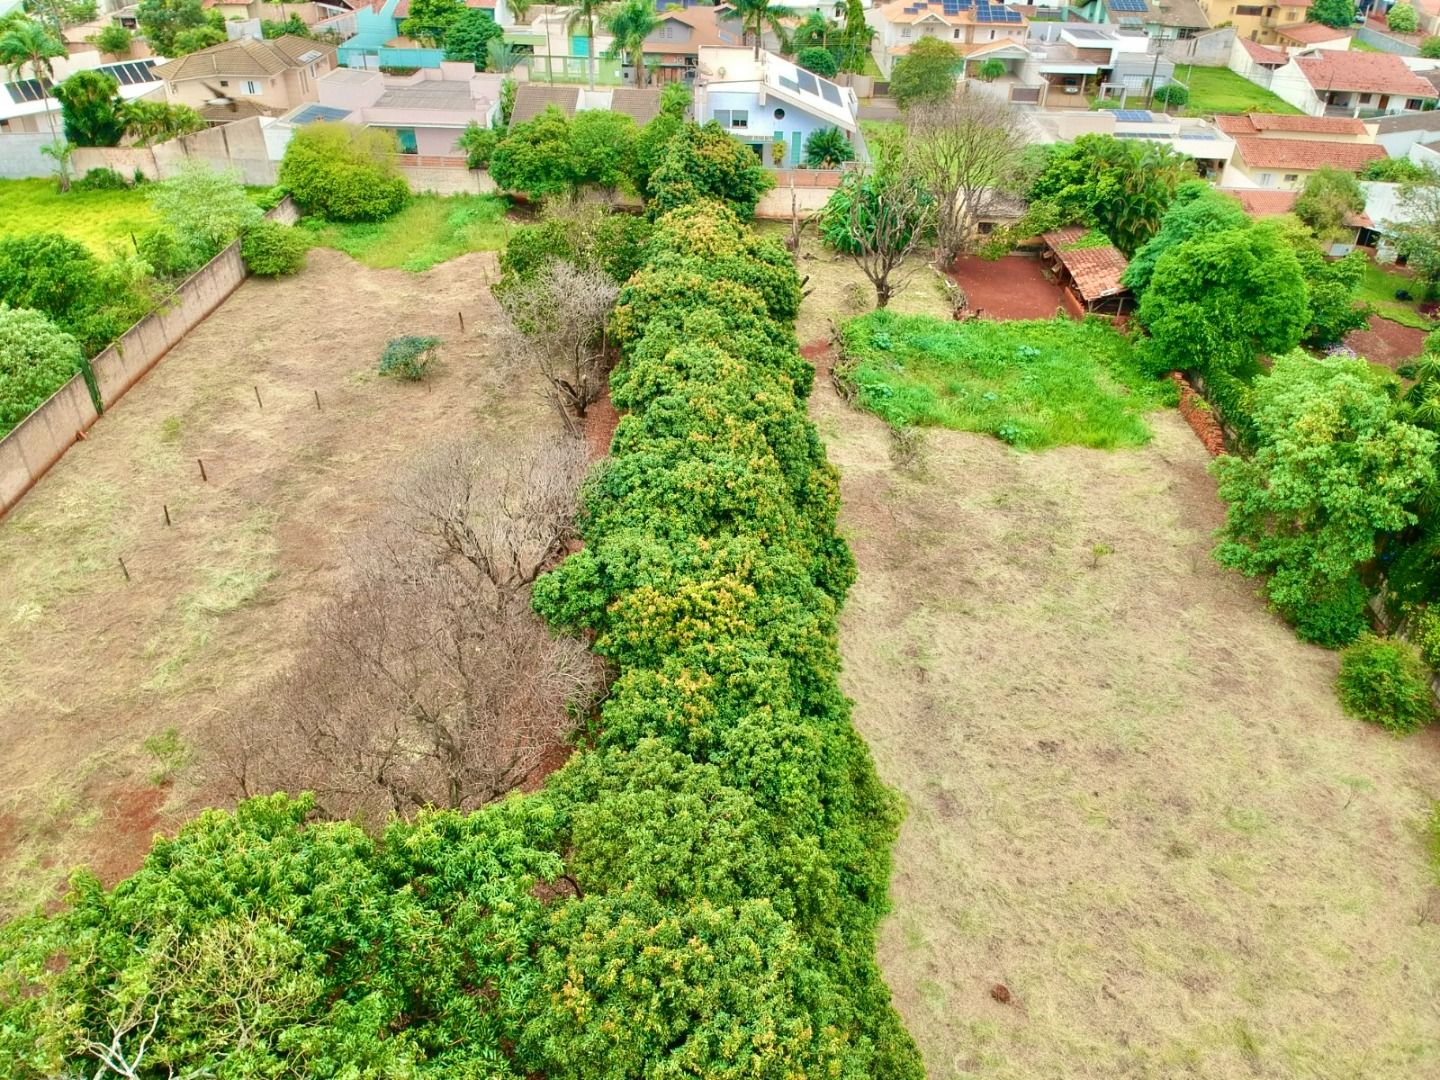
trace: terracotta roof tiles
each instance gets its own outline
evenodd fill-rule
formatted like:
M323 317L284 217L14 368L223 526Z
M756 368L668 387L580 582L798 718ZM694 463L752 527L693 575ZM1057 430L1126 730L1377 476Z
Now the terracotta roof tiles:
M1266 138L1239 135L1234 136L1238 151L1246 168L1287 169L1297 171L1312 171L1326 166L1358 173L1368 162L1387 157L1386 149L1376 144L1352 143L1302 139Z
M1070 247L1088 233L1082 226L1070 226L1065 228L1045 233L1044 240L1074 280L1076 288L1083 300L1090 302L1127 291L1120 280L1128 264L1124 256L1114 246Z
M1432 99L1438 97L1435 87L1412 71L1397 54L1327 50L1317 55L1300 57L1295 61L1316 92L1334 91L1401 95L1408 98Z

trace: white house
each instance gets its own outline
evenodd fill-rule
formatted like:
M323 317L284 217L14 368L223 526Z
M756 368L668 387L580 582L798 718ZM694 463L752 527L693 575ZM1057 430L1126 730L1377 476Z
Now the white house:
M805 141L815 131L838 127L855 147L857 158L864 161L867 156L858 123L858 101L853 90L804 70L773 53L762 52L757 60L749 47L701 47L693 103L695 119L702 123L714 120L732 136L751 146L767 165L780 168L794 166L802 159ZM783 142L787 150L777 161L776 144Z
M1375 116L1420 109L1439 96L1434 85L1419 75L1399 56L1386 53L1330 50L1313 47L1289 54L1288 63L1273 72L1269 88L1278 96L1311 116Z
M1020 11L1007 7L999 0L893 0L871 10L866 19L877 32L872 52L883 75L888 78L892 74L896 62L905 56L916 41L928 37L946 41L963 59L965 67L989 59L1018 62L1026 56L1024 47L1029 21Z

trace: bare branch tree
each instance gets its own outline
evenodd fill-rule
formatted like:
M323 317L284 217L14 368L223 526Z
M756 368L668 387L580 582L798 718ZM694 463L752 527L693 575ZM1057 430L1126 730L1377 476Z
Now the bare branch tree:
M602 685L600 664L579 640L553 636L526 603L528 585L571 537L583 451L566 442L499 463L486 460L476 444L438 449L402 488L394 521L352 552L352 583L343 597L315 614L296 663L264 690L254 714L229 718L220 736L224 766L240 796L276 790L314 790L321 811L333 817L358 817L376 823L429 806L469 810L498 798L524 781L589 708Z
M537 365L548 386L551 398L572 434L577 430L574 417L584 418L587 407L603 395L612 358L605 326L620 289L603 271L581 269L569 263L554 259L533 279L507 290L500 300L505 317L501 332L502 347L512 360Z
M875 288L877 308L884 308L923 266L910 256L930 242L934 234L936 202L917 178L902 167L865 173L855 173L846 178L838 194L849 194L845 223L844 247Z
M976 235L979 218L998 205L1012 200L1016 169L1029 139L1026 120L1010 105L987 91L967 88L965 84L959 93L913 106L908 116L907 158L911 169L936 200L937 263L942 269L970 247Z

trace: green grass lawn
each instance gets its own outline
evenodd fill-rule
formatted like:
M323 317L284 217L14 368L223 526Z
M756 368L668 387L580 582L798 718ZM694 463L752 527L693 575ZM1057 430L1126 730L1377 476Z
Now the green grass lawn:
M454 196L420 195L391 219L377 223L332 223L306 218L301 224L312 232L314 245L336 248L368 266L378 269L396 268L418 272L468 252L500 250L507 241L509 226L506 220L507 200L494 195Z
M1173 400L1173 386L1141 375L1128 339L1099 321L1077 323L1067 320L957 323L922 315L902 316L879 310L848 322L842 330L842 356L860 403L895 428L932 426L990 434L1020 449L1042 449L1066 444L1105 449L1144 445L1152 435L1141 414Z
M63 195L58 192L54 179L0 180L0 235L59 232L84 243L99 255L106 255L115 244L128 244L132 232L137 234L156 225L156 216L150 207L143 187L117 191L72 191Z
M1290 105L1271 92L1250 82L1230 69L1177 65L1175 79L1189 86L1190 96L1184 111L1190 115L1235 114L1250 112L1297 114L1301 111Z
M1419 312L1417 300L1404 301L1395 299L1396 290L1406 290L1418 296L1421 287L1408 275L1387 270L1371 261L1367 263L1357 299L1375 306L1379 315L1405 326L1425 330L1431 329L1431 321Z
M901 121L891 120L861 119L859 123L862 134L873 155L880 140L891 135L898 137L903 136L905 128Z

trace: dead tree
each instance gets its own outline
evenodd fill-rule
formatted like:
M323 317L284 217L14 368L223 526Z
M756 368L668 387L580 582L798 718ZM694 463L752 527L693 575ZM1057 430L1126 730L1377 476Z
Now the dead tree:
M909 169L936 201L936 264L943 270L970 247L982 216L1015 198L1010 192L1016 185L1016 170L1029 140L1026 120L1014 108L985 90L963 90L955 94L913 107L907 116L906 162Z
M930 243L934 234L935 202L923 185L904 168L893 168L875 172L853 174L844 183L849 195L846 223L846 249L874 287L877 307L883 309L923 266L910 256Z
M599 663L578 640L553 636L528 606L528 586L572 535L579 456L570 445L491 463L473 446L438 450L401 489L394 520L350 553L350 582L343 595L313 616L295 663L262 691L254 712L231 718L221 732L222 760L237 794L247 796L277 790L314 790L320 810L332 817L356 817L374 824L430 806L469 810L494 800L522 783L590 708L602 684Z
M502 349L514 362L535 364L546 381L549 396L572 434L578 431L574 418L583 418L588 407L603 395L613 356L606 334L606 324L620 289L603 271L581 269L567 262L553 260L532 279L507 290L500 300L505 317L501 330Z

